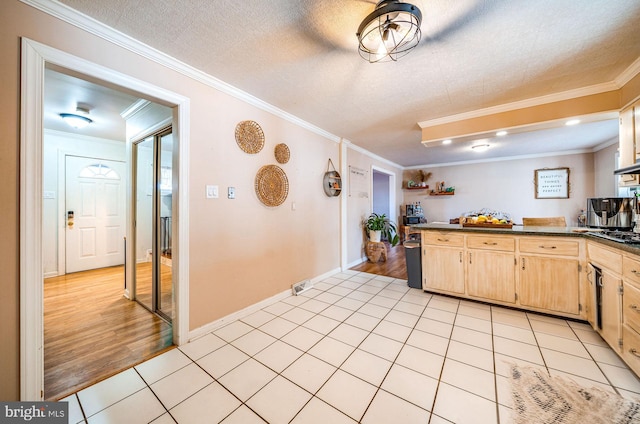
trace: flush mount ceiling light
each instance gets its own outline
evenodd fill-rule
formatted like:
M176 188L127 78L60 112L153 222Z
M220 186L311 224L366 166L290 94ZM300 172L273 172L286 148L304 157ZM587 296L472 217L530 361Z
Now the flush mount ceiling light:
M474 151L478 152L482 152L486 150L490 147L490 145L485 143L486 144L479 144L471 146L471 149Z
M501 137L506 135L509 133L505 130L501 130L496 133L496 136Z
M411 50L418 45L421 37L421 32L420 28L422 16L420 11L416 6L394 0L382 0L376 6L375 10L364 19L360 25L356 34L359 41L359 54L371 63L393 61L407 54Z
M442 141L442 144L447 145L447 144L451 144L452 142L452 140L450 139L446 139Z
M570 126L579 124L581 122L580 119L570 119L572 120L568 120L565 124L566 126Z
M84 128L88 125L93 122L91 119L86 116L83 116L89 114L89 109L80 107L76 107L76 112L82 113L83 115L69 113L60 113L60 117L68 124L72 127L78 129Z

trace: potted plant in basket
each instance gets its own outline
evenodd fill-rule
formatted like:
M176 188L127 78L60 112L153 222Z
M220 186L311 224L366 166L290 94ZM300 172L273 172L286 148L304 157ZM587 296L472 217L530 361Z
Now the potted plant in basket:
M399 242L399 238L395 224L388 219L384 214L379 215L373 212L363 223L369 234L370 241L379 242L382 237L386 238L392 246L396 246Z

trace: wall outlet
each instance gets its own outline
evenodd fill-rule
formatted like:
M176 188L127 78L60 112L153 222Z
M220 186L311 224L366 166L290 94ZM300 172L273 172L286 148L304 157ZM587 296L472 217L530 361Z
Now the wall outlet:
M228 199L235 199L235 187L228 187Z

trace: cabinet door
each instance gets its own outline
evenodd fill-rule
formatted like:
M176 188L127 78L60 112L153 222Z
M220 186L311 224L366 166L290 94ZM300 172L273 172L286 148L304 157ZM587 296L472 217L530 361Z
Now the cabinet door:
M634 107L630 107L620 112L619 146L619 167L621 168L633 165L636 161L636 157L639 152L635 151L638 147L635 142L634 127L635 127L634 118ZM620 175L620 185L634 185L638 184L638 176L634 174L629 175Z
M575 259L554 258L534 256L520 256L520 277L519 298L522 305L554 311L578 315L579 311L579 261Z
M600 303L601 313L600 332L604 340L615 349L619 345L622 316L621 315L621 297L620 293L621 279L614 275L603 269L601 280L595 283L601 285L601 296Z
M490 300L515 303L515 255L511 253L493 252L471 250L467 252L467 289L469 295Z
M432 289L446 291L460 294L464 294L464 272L463 253L462 249L428 246L423 247L423 289L426 290Z

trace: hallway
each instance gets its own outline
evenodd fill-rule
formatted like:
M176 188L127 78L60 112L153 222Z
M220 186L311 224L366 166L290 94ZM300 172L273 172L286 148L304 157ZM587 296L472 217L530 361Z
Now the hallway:
M56 400L113 375L163 352L172 346L172 332L171 325L148 311L136 302L130 301L123 297L124 266L119 266L81 272L44 279L44 330L45 400Z

